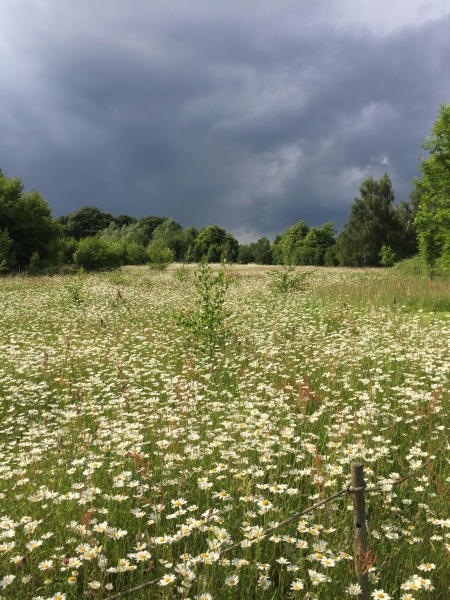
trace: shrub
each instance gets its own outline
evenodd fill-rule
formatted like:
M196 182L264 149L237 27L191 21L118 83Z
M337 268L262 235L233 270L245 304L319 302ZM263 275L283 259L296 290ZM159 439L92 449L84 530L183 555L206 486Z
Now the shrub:
M174 252L166 244L162 239L157 239L147 247L147 251L148 265L151 269L159 270L163 270L167 268L169 264L173 262L174 258Z
M99 236L82 238L74 255L74 260L77 265L88 271L113 269L121 266L124 261L124 250L123 245L117 242L108 240Z

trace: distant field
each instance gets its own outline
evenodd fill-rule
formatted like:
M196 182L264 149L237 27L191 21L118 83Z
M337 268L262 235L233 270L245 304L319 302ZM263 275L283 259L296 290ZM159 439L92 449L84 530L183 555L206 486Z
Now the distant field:
M450 456L449 452L450 282L408 278L395 271L303 268L298 272L310 271L293 291L277 287L284 268L245 265L226 268L231 283L226 298L228 336L212 353L196 346L174 319L177 311L195 308L194 267L174 265L161 274L144 267L128 267L116 272L95 275L0 278L0 599L46 599L110 598L153 580L160 581L124 597L204 600L314 598L329 600L349 597L356 582L351 494L345 494L298 520L265 535L265 530L339 490L348 482L351 462L363 462L368 486L385 490L367 494L369 591L387 599L450 598ZM416 470L415 475L396 487L395 481Z

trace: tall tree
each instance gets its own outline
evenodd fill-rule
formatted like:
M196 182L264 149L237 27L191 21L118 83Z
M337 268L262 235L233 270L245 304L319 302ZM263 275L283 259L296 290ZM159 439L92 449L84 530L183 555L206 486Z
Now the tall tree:
M24 185L21 178L8 178L0 169L0 226L3 232L7 232L7 236L3 233L2 238L2 246L8 257L7 266L12 267L15 263L20 268L28 267L33 255L41 261L51 262L57 252L56 244L62 233L61 228L52 218L51 210L47 202L36 189L24 194ZM0 263L5 259L0 259Z
M72 237L78 240L87 237L93 236L105 229L115 220L111 213L105 213L95 206L86 205L80 209L66 216L60 217L58 220L63 226L66 237Z
M364 181L359 190L362 198L355 198L351 210L350 217L338 237L336 251L339 262L344 266L363 267L380 265L380 253L383 246L392 248L396 243L400 230L400 226L392 205L394 198L390 177L385 173L378 182L371 176Z
M416 192L420 199L419 205L414 221L418 235L420 252L427 264L429 276L432 277L437 259L442 258L445 266L450 269L450 104L441 103L436 120L432 129L432 136L428 137L422 147L429 152L429 157L421 159L419 169L423 175L421 180L416 179L414 183Z

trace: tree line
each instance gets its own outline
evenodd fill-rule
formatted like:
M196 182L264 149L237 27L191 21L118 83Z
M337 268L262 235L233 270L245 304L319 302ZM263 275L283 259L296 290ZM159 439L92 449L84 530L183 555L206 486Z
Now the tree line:
M432 133L423 146L429 153L429 157L420 161L419 168L423 178L414 180L409 202L394 203L393 183L386 172L378 181L369 176L361 185L359 197L354 199L347 222L338 234L332 221L318 227L310 227L300 220L271 243L265 236L252 243L239 244L232 234L216 224L198 230L194 227L184 228L170 217L149 216L138 219L126 214L115 216L89 204L68 215L54 219L48 204L36 189L24 194L24 185L20 177L8 178L0 169L0 271L28 270L33 272L57 269L62 265L72 263L90 270L114 268L127 264L165 265L173 261L194 262L204 261L211 262L227 261L240 263L365 267L391 266L396 262L420 253L432 278L438 262L450 268L450 104L441 103Z

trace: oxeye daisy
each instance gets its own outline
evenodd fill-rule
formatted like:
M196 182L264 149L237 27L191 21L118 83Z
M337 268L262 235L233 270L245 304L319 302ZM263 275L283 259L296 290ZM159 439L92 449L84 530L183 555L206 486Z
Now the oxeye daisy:
M376 600L391 600L391 597L382 590L376 590L370 595Z
M232 576L228 576L225 580L225 584L229 586L236 586L239 581L239 576L237 575L230 575Z
M437 566L433 563L423 563L417 567L419 570L424 571L431 571L435 569L436 567Z

